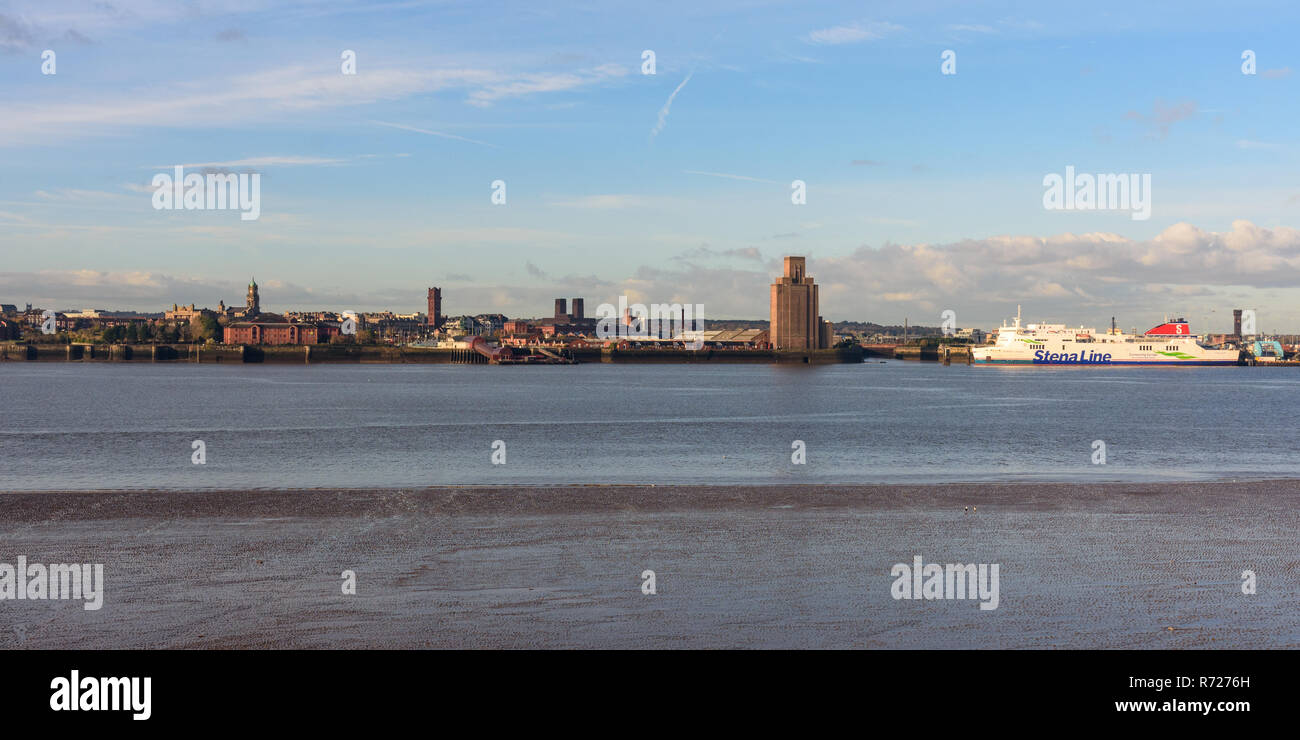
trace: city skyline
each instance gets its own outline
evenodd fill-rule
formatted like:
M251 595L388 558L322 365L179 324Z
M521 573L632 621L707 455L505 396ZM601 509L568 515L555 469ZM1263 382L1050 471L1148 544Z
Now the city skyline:
M1027 319L1153 325L1162 315L1185 314L1196 331L1225 331L1234 307L1253 307L1270 331L1300 331L1300 232L1290 226L1300 205L1295 169L1296 57L1285 29L1298 12L1278 2L1229 11L1195 3L1177 13L1105 2L1078 9L1048 9L1011 3L829 4L813 7L787 3L656 4L652 9L403 2L380 17L355 3L244 3L231 13L145 2L124 11L92 3L56 2L0 6L0 85L11 105L0 129L7 176L0 184L0 301L49 307L158 311L164 306L237 301L250 274L259 274L276 310L420 311L428 283L443 286L450 313L544 316L554 295L584 295L592 305L617 301L703 303L710 318L762 319L766 290L786 254L806 254L830 321L938 324L942 310L955 310L959 325L992 326L1023 304ZM233 212L159 211L151 207L151 177L174 167L261 174L261 216L246 222ZM1151 218L1135 221L1127 211L1053 211L1043 208L1044 177L1067 169L1151 175ZM339 71L343 50L356 52L356 76ZM791 204L793 180L806 182L807 204ZM45 49L57 52L57 73L41 75ZM956 75L941 74L944 50L955 51ZM1243 75L1243 50L1254 52L1258 73ZM646 49L655 51L656 74L641 74ZM490 201L497 180L508 186L505 205Z

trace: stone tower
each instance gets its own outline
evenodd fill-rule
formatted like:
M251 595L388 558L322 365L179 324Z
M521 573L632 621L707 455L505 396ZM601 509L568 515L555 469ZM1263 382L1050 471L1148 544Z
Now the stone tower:
M819 313L818 288L811 277L806 276L806 259L801 256L786 256L784 260L784 275L778 278L770 287L770 339L775 349L807 350L823 348L824 334Z
M254 278L250 283L248 287L248 291L246 299L246 315L251 316L257 316L260 312L260 299L257 285Z
M427 317L428 325L436 330L440 327L442 322L441 303L441 289L437 287L429 287L427 295Z

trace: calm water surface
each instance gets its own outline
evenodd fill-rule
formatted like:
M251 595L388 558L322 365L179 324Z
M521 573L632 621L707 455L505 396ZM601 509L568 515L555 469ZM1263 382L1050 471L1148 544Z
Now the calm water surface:
M1300 415L1300 368L996 368L891 362L820 367L784 366L590 365L538 367L358 365L279 366L0 363L0 490L179 488L183 489L423 486L437 484L907 482L1006 480L1162 480L1300 476L1296 423ZM206 443L207 464L191 464L191 442ZM792 441L805 442L807 465L791 464ZM1092 465L1094 439L1106 443L1106 465ZM506 465L491 464L495 440L505 442Z

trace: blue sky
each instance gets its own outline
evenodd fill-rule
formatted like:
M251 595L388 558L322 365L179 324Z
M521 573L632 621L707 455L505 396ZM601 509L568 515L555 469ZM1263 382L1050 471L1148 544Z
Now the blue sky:
M570 2L246 2L0 2L0 255L0 301L58 307L159 309L174 303L239 302L250 274L260 280L266 309L421 310L425 286L442 285L447 312L546 315L555 296L702 303L709 317L766 318L768 285L784 254L807 254L827 318L938 324L941 310L956 309L960 325L992 325L1021 303L1034 318L1145 327L1166 313L1185 313L1197 329L1225 330L1233 307L1256 307L1264 330L1299 331L1300 233L1292 228L1300 203L1295 136L1300 56L1292 40L1300 12L1282 2L1227 8L1208 3L1089 3L1058 9L1040 3ZM245 222L235 212L159 211L151 207L150 178L179 163L262 175L262 216ZM1152 216L1137 222L1126 212L1045 210L1043 178L1069 165L1084 173L1151 173ZM356 76L339 71L344 48L357 54ZM57 53L57 74L40 74L44 49ZM956 52L957 74L941 75L941 52ZM490 203L492 181L506 181L507 204ZM789 202L794 179L807 183L807 204ZM656 75L640 74L644 49L656 51ZM1257 75L1241 74L1245 49L1256 52Z

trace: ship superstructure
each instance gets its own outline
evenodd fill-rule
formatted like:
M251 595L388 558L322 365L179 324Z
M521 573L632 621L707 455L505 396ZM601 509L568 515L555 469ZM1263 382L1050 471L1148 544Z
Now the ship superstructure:
M1072 328L1062 324L1034 323L1022 325L1019 308L1015 319L996 330L996 338L992 344L971 347L972 364L1091 365L1237 365L1240 354L1237 349L1214 349L1204 346L1191 334L1188 322L1181 318L1165 321L1143 334L1126 334L1115 326L1113 318L1110 329L1100 333L1094 328L1084 327Z

